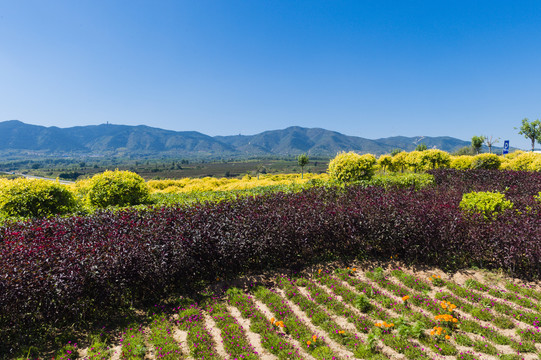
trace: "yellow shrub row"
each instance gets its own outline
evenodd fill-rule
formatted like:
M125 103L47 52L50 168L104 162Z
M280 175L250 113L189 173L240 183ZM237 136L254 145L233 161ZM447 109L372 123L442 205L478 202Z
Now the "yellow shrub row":
M413 171L422 171L437 167L448 167L461 170L479 168L525 171L541 171L541 153L524 152L519 150L505 156L505 157L493 154L481 154L473 156L466 155L458 156L454 156L439 150L427 150L423 151L402 152L393 156L387 155L383 155L378 158L378 165L381 170L394 172Z
M200 178L185 178L177 180L150 180L147 183L152 193L185 193L197 191L220 191L245 190L260 187L280 185L302 184L313 179L324 180L328 179L328 174L315 174L307 173L301 180L301 176L296 174L260 175L259 179L247 175L241 179L233 178L214 178L210 177Z

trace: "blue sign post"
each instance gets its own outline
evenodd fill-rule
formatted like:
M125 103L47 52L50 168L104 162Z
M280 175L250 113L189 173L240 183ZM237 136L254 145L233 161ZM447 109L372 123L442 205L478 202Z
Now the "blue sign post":
M509 152L509 140L505 140L504 142L503 151L503 155L508 154Z

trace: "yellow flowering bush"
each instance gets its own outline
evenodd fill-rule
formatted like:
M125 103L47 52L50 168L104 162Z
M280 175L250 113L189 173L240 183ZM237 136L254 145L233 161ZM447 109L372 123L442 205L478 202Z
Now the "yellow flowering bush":
M113 171L107 171L93 176L88 182L86 198L89 204L94 207L121 206L130 206L145 203L149 201L149 189L143 178L137 174L129 171L122 171L117 170Z
M57 182L47 180L18 178L13 180L0 179L0 212L3 216L12 217L45 217L60 214L65 214L74 210L77 205L77 202L68 187Z
M306 173L302 179L299 174L260 175L259 179L246 176L241 179L233 178L214 178L210 177L200 178L186 178L175 180L151 180L147 183L152 193L188 193L193 192L216 191L249 190L258 187L262 187L282 185L304 184L311 180L320 180L324 181L328 180L328 174L314 174Z
M370 180L375 173L376 158L370 154L360 155L354 152L349 152L347 153L343 152L338 154L335 158L330 161L328 169L328 173L331 179L344 183L349 183L362 180Z
M537 160L541 158L541 154L529 152L525 153L522 153L515 157L510 160L508 166L511 170L526 171L532 170L532 164L537 164Z
M473 157L473 160L471 166L472 169L499 169L501 162L501 157L495 154L488 154L479 154Z
M453 156L451 157L450 166L451 168L461 170L466 170L471 168L474 158L474 156L468 155L462 155L460 156Z

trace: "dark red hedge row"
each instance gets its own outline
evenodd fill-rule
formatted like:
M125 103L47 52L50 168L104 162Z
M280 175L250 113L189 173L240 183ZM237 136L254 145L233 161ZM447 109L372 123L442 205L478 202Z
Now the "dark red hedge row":
M541 190L541 172L510 171L488 170L474 170L464 171L453 169L437 169L428 171L435 177L435 182L439 188L443 187L453 189L463 193L474 191L495 191L504 192L507 198L514 202L516 201L521 202L527 197L538 194Z
M347 256L382 257L398 256L402 260L453 268L474 265L504 269L522 277L539 278L541 274L541 206L533 200L533 180L520 173L507 173L503 176L516 207L487 223L482 217L465 217L458 208L462 193L472 178L480 182L474 187L479 190L493 185L492 176L479 171L468 174L441 171L434 173L439 186L416 191L353 187L345 190L317 188L294 194L281 193L214 204L207 204L184 208L167 207L145 211L131 209L118 212L103 212L92 216L36 220L0 228L0 329L32 327L36 322L54 324L93 318L96 310L105 315L127 301L153 300L173 290L200 281L277 267L295 269L322 259ZM531 193L521 193L520 188L528 188ZM521 180L513 180L513 174Z

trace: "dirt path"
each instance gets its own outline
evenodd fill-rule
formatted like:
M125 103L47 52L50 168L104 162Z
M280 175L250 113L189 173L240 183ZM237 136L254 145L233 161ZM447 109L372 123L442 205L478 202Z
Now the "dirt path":
M306 359L310 359L315 360L315 358L313 357L305 350L300 342L292 338L291 336L285 335L287 339L288 342L295 347L305 360ZM254 298L253 300L259 310L260 311L269 319L273 318L274 316L273 312L263 303L257 299Z
M515 329L501 329L494 327L491 323L475 318L470 314L457 309L454 311L459 314L461 318L474 321L478 323L485 328L489 328L515 341L519 342L522 340L515 338ZM372 281L362 274L358 274L357 277L361 280L366 282L386 295L395 299L399 299L388 291ZM512 354L517 352L513 349L508 345L499 345L489 340L487 340L502 354ZM396 285L406 288L413 293L421 295L421 293L404 285L389 275L386 280ZM521 323L505 315L497 313L499 315L511 319L516 326L520 328L530 328L527 324ZM531 360L538 359L536 354L527 353L520 355L526 360L533 359ZM479 335L468 333L468 336L479 341L487 341L485 338ZM461 346L453 342L454 345L462 351L470 352L473 350L467 347ZM496 357L487 354L479 353L475 355L481 356L484 359L495 359ZM427 296L435 301L435 293L437 293L437 289L433 289ZM423 313L423 309L411 304L409 306L418 312ZM463 301L473 306L477 305L463 298L459 298ZM540 344L536 344L537 351L540 347ZM474 291L480 295L484 295L486 294Z
M235 307L228 305L227 308L230 313L238 322L243 328L245 330L246 336L249 342L254 348L257 353L262 360L277 360L278 358L274 355L270 353L262 347L261 342L261 337L259 334L255 333L250 330L251 323L249 319L243 318L239 310Z
M228 359L228 355L223 344L223 340L221 335L221 331L216 324L214 320L205 310L203 313L205 324L205 328L207 328L214 341L216 348L217 353L220 357L224 359Z
M277 293L282 297L282 301L290 307L295 315L304 322L306 326L310 329L312 333L320 337L322 333L326 343L329 347L334 352L344 358L355 358L354 353L346 349L341 345L337 343L329 337L325 335L327 335L326 331L314 325L309 317L294 303L289 300L282 289L276 289Z

